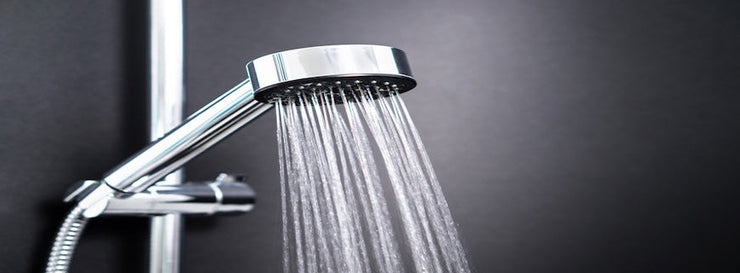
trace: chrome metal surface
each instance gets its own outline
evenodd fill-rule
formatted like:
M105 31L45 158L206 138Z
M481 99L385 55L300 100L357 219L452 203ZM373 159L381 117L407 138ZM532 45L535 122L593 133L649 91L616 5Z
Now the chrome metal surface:
M79 201L86 196L101 184L99 181L91 180L84 180L76 183L71 186L68 190L63 200L64 202Z
M68 190L66 196L65 194L64 202L69 202L76 201L78 202L76 207L79 208L81 214L86 218L93 218L99 216L107 206L109 200L115 196L115 190L106 185L106 184L99 181L91 180L83 180L85 181L80 181L72 185Z
M150 140L155 141L182 122L185 104L184 79L184 73L183 4L182 0L150 0L150 83ZM180 214L171 214L162 216L152 217L150 225L150 273L179 273L180 242L182 227L182 220ZM176 170L157 183L163 185L180 185L183 180L183 170Z
M147 216L169 214L206 215L243 213L251 210L254 205L255 195L253 190L244 183L236 182L210 182L206 183L187 183L179 185L153 185L143 192L134 194L125 198L114 198L110 200L108 205L102 215L134 215Z
M170 214L166 215L153 217L150 228L150 255L149 272L154 273L175 273L179 272L180 245L181 243L180 237L181 231L181 216L178 214ZM157 224L158 220L161 224Z
M185 122L120 165L106 175L104 179L105 183L123 193L134 193L142 191L166 175L179 168L185 163L228 136L259 116L272 107L272 104L263 104L254 100L254 93L249 80L247 79L189 117Z
M150 141L156 140L181 123L184 117L185 93L184 89L183 20L183 4L181 0L151 0L150 5L150 86Z
M417 85L413 78L405 54L402 50L386 46L372 45L328 45L290 50L260 57L247 64L247 68L257 100L269 103L273 103L278 99L286 100L299 94L313 92L343 92L369 88L374 91L381 91L380 95L387 95L387 91L392 90L401 93L409 90Z
M63 222L55 238L50 252L45 271L47 273L67 273L69 268L79 239L87 222L87 218L82 215L83 209L79 207L76 207L72 209Z
M89 187L78 197L74 198L79 201L76 206L82 211L82 215L87 218L93 218L99 216L103 211L107 205L109 200L115 197L117 191L106 184L105 183L97 182L98 183L83 185Z

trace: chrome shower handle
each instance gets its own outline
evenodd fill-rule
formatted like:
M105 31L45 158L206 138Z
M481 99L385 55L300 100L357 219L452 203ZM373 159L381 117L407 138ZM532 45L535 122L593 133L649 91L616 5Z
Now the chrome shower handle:
M192 115L179 126L106 174L103 180L108 186L122 193L137 193L143 191L150 186L198 155L261 115L273 106L272 104L264 104L254 100L254 92L250 80L246 79L221 96Z

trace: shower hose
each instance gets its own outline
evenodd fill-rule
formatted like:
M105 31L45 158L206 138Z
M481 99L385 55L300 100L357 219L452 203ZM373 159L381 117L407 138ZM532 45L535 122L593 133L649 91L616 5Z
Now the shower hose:
M68 272L75 248L82 232L87 222L87 218L82 215L83 209L79 207L74 207L69 213L62 224L56 236L50 253L45 272L48 273L64 273Z

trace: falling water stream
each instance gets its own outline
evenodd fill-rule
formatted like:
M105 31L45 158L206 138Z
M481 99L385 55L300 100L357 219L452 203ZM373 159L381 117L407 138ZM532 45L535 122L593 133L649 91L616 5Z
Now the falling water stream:
M286 101L276 102L277 126L283 216L283 272L313 273L318 272L471 272L450 212L427 153L402 99L392 92L388 97L380 96L379 90L356 90L352 93L336 89L337 93L308 94Z

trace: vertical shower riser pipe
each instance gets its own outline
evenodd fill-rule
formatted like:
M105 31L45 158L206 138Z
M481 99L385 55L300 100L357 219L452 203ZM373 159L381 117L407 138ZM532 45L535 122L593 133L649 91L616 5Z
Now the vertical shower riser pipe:
M184 33L183 4L182 0L150 0L150 114L150 137L152 141L159 139L167 132L181 123L183 119L185 101L184 82ZM182 228L182 216L178 214L152 217L150 229L150 273L179 273L180 240ZM167 176L159 184L168 184L172 185L181 184L183 180L183 170L178 170Z

